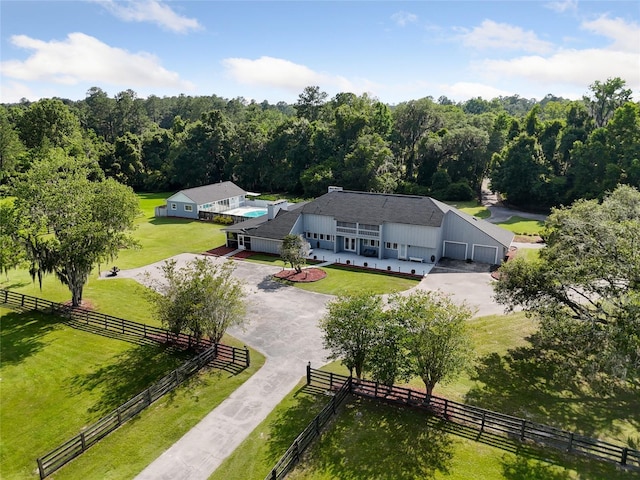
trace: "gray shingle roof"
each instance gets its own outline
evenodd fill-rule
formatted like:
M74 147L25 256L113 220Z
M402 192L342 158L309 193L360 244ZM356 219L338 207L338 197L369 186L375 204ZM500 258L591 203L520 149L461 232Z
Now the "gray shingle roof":
M226 181L218 183L206 185L183 190L179 192L186 196L198 205L201 205L237 196L244 195L246 192L231 181Z
M301 213L301 209L307 202L302 202L290 206L288 211L280 210L273 220L266 220L266 215L248 220L223 229L230 232L243 233L256 237L281 240L290 233Z
M338 221L366 223L376 225L387 223L396 223L437 227L441 226L444 215L443 210L429 197L349 191L335 191L326 194L309 203L303 209L303 213L330 216Z

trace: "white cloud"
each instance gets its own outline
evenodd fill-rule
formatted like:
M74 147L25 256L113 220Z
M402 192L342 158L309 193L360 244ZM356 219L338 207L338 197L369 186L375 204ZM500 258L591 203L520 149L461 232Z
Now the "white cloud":
M46 42L23 35L11 36L12 45L35 52L25 60L9 60L0 63L0 73L5 77L26 81L45 81L59 84L70 85L86 82L105 83L130 87L140 86L147 87L169 87L179 89L192 89L192 84L180 79L179 74L167 70L161 66L157 58L147 53L138 53L134 54L122 49L112 47L91 36L81 33L70 33L66 40Z
M563 13L569 11L576 11L578 6L578 0L562 0L560 1L553 1L546 4L545 6L550 9L558 13Z
M535 32L522 30L522 28L503 23L498 23L491 20L484 20L480 26L475 27L470 31L466 30L460 37L464 45L468 47L481 50L488 49L516 50L534 53L546 53L552 50L552 44L538 38Z
M640 54L640 25L634 22L629 23L620 18L611 19L606 15L592 21L583 22L581 26L584 29L596 34L604 36L613 40L613 44L609 46L609 49L627 52L632 52Z
M22 98L33 99L35 96L34 92L25 84L13 81L3 81L0 87L0 103L18 103Z
M457 82L450 85L440 85L439 88L443 91L446 96L456 101L462 101L477 97L481 97L485 99L491 99L500 96L508 96L514 93L491 86L473 82Z
M196 19L189 18L179 15L175 12L167 5L157 0L145 0L141 1L129 0L125 2L112 0L95 0L115 16L120 19L129 22L150 22L177 33L185 33L191 30L200 30L202 27Z
M376 85L364 79L351 80L341 76L317 72L306 66L283 59L266 56L257 59L237 58L228 58L222 61L228 75L235 81L246 85L259 86L283 89L293 92L300 92L306 87L312 85L319 85L323 90L362 93L375 89Z
M488 59L475 65L487 77L495 79L519 79L539 85L571 85L585 89L595 80L603 81L608 78L619 77L626 81L629 88L636 92L640 91L640 28L636 23L628 22L618 18L612 19L606 16L602 16L595 20L583 23L581 28L611 39L612 43L601 48L575 49L560 49L549 56L535 55L519 57L507 60L494 60Z
M418 21L418 16L414 14L408 12L402 11L398 11L391 16L391 19L399 26L403 27L410 23L414 23Z
M583 50L562 50L547 58L540 56L526 56L508 60L486 60L479 65L484 74L494 78L518 78L525 79L534 83L546 85L557 84L571 84L583 87L586 91L586 86L597 80L605 80L611 77L619 77L626 80L628 86L636 91L640 88L640 78L639 59L637 55L630 53L600 49L587 49Z

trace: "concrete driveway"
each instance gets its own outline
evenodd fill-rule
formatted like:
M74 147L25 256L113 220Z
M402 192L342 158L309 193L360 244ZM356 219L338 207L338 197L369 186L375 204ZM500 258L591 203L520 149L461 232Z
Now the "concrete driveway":
M234 327L227 332L265 355L267 360L264 366L207 416L139 474L137 479L207 479L227 456L233 452L236 448L295 386L304 375L307 362L317 367L327 363L327 353L322 346L322 335L317 322L324 315L326 303L333 297L282 285L271 280L271 275L280 270L280 267L237 261L234 276L245 283L248 294L247 322L244 328ZM160 278L161 261L143 268L121 271L116 278L132 278L143 284L149 284L149 278ZM181 266L197 256L192 254L184 254L173 257ZM206 257L213 262L222 262L227 260L215 257Z

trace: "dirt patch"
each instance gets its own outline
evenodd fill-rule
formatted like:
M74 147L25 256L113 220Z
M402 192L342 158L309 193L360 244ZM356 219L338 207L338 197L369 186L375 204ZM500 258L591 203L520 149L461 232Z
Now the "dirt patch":
M298 283L308 283L317 281L325 278L327 274L324 270L317 268L307 268L298 273L294 270L283 270L275 274L274 273L274 277L285 280Z
M541 236L535 235L516 235L513 241L519 243L544 243L544 241Z
M73 308L78 308L91 311L95 310L95 306L90 300L86 300L82 299L80 307L72 307L72 302L73 301L69 300L65 302L62 302L62 305Z

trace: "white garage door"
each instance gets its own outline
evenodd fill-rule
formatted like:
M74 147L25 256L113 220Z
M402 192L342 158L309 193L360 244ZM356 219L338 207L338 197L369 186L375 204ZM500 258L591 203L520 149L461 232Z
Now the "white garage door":
M493 246L474 245L473 250L473 254L472 258L475 262L491 264L496 264L497 260L497 252L498 248Z
M455 242L445 241L444 244L444 251L443 256L449 258L459 260L466 260L466 256L467 244Z

